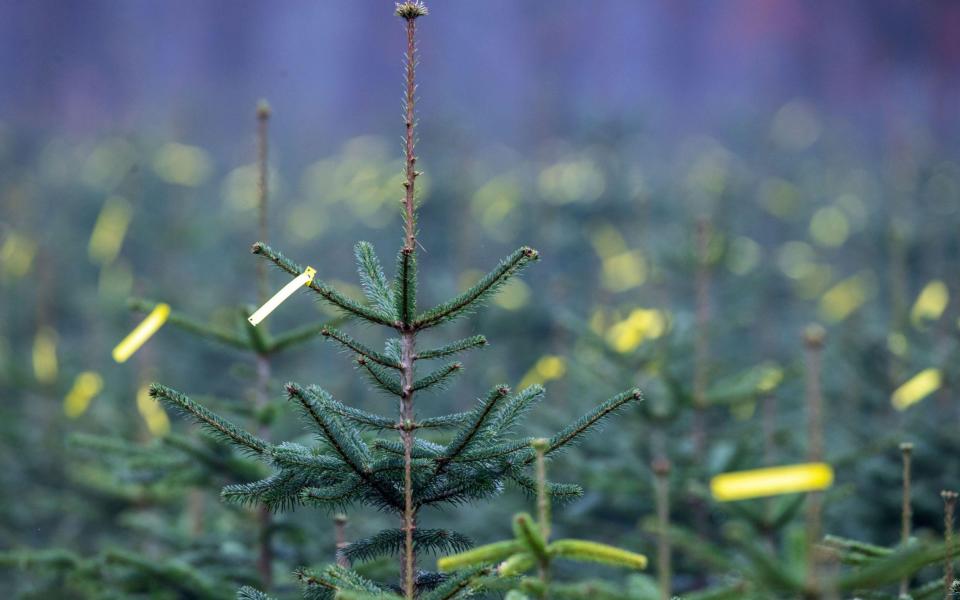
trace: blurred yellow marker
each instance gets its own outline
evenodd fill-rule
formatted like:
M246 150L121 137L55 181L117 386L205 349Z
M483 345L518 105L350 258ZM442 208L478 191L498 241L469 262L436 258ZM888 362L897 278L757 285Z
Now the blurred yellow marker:
M29 272L36 253L36 242L25 236L12 231L0 247L0 273L16 278L21 277Z
M161 437L167 434L170 429L170 424L168 416L162 406L153 398L149 395L149 385L143 385L138 391L136 396L137 408L145 422L147 427L151 434L157 437Z
M74 419L82 415L87 409L91 401L103 389L103 381L100 375L95 372L90 371L86 371L79 374L76 378L73 385L64 400L64 412L67 417Z
M714 477L710 483L712 495L717 501L732 501L785 494L823 490L832 485L834 476L831 465L823 463L806 463L794 465L726 473Z
M162 303L157 305L149 315L129 334L115 347L112 354L115 361L121 363L126 361L165 323L170 313L170 306Z
M938 320L943 313L949 302L949 292L945 282L938 280L933 280L926 285L918 296L911 310L910 318L914 325L918 325L925 320Z
M101 264L109 264L115 260L119 252L132 217L132 207L122 198L114 196L108 199L104 204L98 217L89 241L88 250L89 256L93 262Z
M922 400L929 395L940 388L942 383L942 376L939 369L929 368L918 373L895 390L891 398L892 405L898 410L902 411L914 404Z
M261 322L283 302L288 298L302 285L309 286L312 282L317 270L308 266L305 271L292 280L282 288L271 298L251 315L248 320L252 325L256 326Z
M33 347L32 359L35 376L38 382L46 384L51 383L56 380L58 371L57 346L57 334L51 327L43 327L36 334Z
M566 362L563 357L552 355L545 355L539 359L531 369L524 375L518 387L522 389L535 384L541 384L561 378L566 374L567 368Z

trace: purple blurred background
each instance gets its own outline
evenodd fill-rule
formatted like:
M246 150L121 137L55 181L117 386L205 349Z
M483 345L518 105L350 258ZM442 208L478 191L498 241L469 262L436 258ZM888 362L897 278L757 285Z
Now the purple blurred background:
M867 138L904 128L923 130L944 141L956 132L960 54L960 2L792 0L662 1L487 0L434 2L421 34L424 127L455 123L476 138L521 148L591 123L640 122L653 139L665 142L692 131L716 135L715 127L770 116L790 99L803 98L821 114L849 120L855 131ZM249 109L258 98L267 97L276 110L275 131L289 154L322 152L359 133L398 131L402 34L387 0L161 0L2 0L0 12L0 121L32 130L88 134L140 132L204 146L229 155L231 146L247 152Z

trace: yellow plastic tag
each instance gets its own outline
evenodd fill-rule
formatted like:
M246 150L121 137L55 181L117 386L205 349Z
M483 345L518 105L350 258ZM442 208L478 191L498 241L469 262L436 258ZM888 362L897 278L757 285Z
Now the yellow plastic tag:
M115 361L121 364L127 360L166 322L171 310L168 304L161 303L157 305L149 315L129 334L115 347L112 354Z
M93 262L104 265L112 263L116 258L121 248L129 226L133 212L129 204L121 197L111 197L104 204L98 217L89 241L88 250L89 257Z
M151 434L157 437L161 437L167 434L170 429L170 424L169 419L164 409L155 399L149 395L149 385L142 385L138 391L136 398L137 407L147 427Z
M726 473L713 477L710 483L711 492L715 500L723 502L793 493L823 490L831 486L834 478L833 468L825 463L806 463L794 465Z
M88 408L92 399L103 389L103 381L101 377L98 373L90 371L86 371L81 373L77 376L73 385L65 397L64 402L64 412L67 417L74 419L82 415Z
M255 326L261 322L281 304L293 294L300 286L304 285L309 287L317 271L313 268L308 266L302 273L288 283L249 317L248 321Z
M57 334L51 327L43 327L37 333L34 342L32 356L33 367L37 381L44 384L49 384L56 380L58 372L57 345Z
M893 392L891 399L891 403L897 410L902 411L925 398L940 388L942 384L942 375L940 370L935 368L928 368L918 373L904 383Z

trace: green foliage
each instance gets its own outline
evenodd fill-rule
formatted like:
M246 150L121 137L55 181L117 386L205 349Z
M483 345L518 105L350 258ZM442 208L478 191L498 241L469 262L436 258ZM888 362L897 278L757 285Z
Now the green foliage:
M262 454L268 448L266 442L243 430L227 420L215 414L176 391L158 384L153 384L149 391L151 397L161 401L173 408L182 412L192 417L212 434L226 443L233 443L253 454Z
M526 513L518 513L513 520L513 539L485 545L437 560L440 571L455 571L472 568L495 567L499 578L523 578L515 581L507 596L544 598L555 597L550 578L552 564L557 558L581 562L596 563L632 569L644 569L647 565L647 558L642 555L604 544L576 539L549 540L550 520L548 485L545 474L545 457L552 444L542 439L537 439L531 443L538 466L538 478L534 485L537 491L537 501L540 512L538 521ZM479 576L486 572L478 571L476 575L477 585L489 589L496 589L496 583L491 584ZM535 568L539 568L539 576L535 578L522 576ZM566 597L572 597L568 588Z
M498 494L509 481L524 491L538 490L541 496L571 497L581 493L577 486L557 484L537 486L525 472L534 460L527 438L511 437L528 410L545 396L542 386L532 386L512 395L507 385L496 386L470 411L415 420L411 407L415 393L444 390L463 369L461 362L452 362L417 377L414 362L445 357L486 345L486 337L475 335L417 354L417 333L451 321L474 310L540 255L529 247L519 248L467 291L421 314L417 313L418 267L414 236L412 137L408 137L407 239L398 254L396 272L391 286L372 245L361 241L354 250L366 303L357 302L315 277L309 285L321 298L351 317L400 335L389 339L381 353L339 328L325 327L320 332L356 357L357 366L375 388L400 399L400 415L395 419L347 406L320 387L287 383L286 393L315 437L313 446L290 442L270 444L182 394L159 384L151 386L151 395L189 415L219 439L256 456L274 471L268 477L230 484L221 491L225 500L243 505L257 505L281 512L302 504L337 511L361 505L396 515L406 525L399 529L388 529L341 547L339 556L357 566L384 556L403 556L408 569L421 554L466 551L473 543L459 532L412 525L423 508L469 503ZM394 598L390 584L371 580L346 567L334 566L297 572L306 598ZM400 587L407 598L446 599L470 594L474 579L489 570L482 565L451 577L430 571L401 576ZM555 434L543 450L552 454L575 442L630 401L642 400L638 389L615 395ZM541 561L556 556L612 561L621 554L595 546L562 544L550 548L542 538L535 553ZM299 275L304 267L259 241L252 249L290 275ZM251 337L251 345L261 352L272 348L270 339ZM449 429L447 439L430 440L418 433ZM537 536L535 525L522 526L528 546ZM254 589L243 589L240 597L260 597Z
M528 247L522 247L515 251L469 289L458 296L418 316L414 324L419 329L425 329L467 314L489 299L508 281L522 269L532 262L540 259L537 251Z

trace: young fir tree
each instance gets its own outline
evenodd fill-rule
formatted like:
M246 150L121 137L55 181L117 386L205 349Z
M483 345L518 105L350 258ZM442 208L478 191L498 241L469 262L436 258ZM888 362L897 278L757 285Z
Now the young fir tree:
M228 516L211 512L204 507L209 496L217 494L223 485L256 481L268 473L266 467L253 459L233 454L232 448L216 439L199 439L170 432L144 445L109 435L73 434L69 444L86 461L92 454L104 469L96 469L96 489L104 497L124 507L123 521L138 537L136 545L108 549L86 557L65 549L0 554L0 565L7 563L53 575L51 587L36 585L38 596L57 591L84 598L102 598L112 594L150 594L151 598L178 597L213 600L233 597L229 588L251 583L270 589L275 563L276 532L282 529L295 538L291 523L274 523L267 507L258 507L254 514L233 509ZM335 321L316 322L275 334L247 323L248 307L230 307L234 319L230 326L213 325L175 310L167 317L170 325L202 339L239 351L254 366L252 401L217 401L217 409L228 411L264 436L276 412L268 401L272 358L281 352L313 340L322 329ZM269 108L265 102L257 106L258 230L261 239L266 239L268 218L268 168L267 151ZM228 539L207 522L230 522L230 539L245 538L255 541L252 553L224 555L222 548ZM189 526L180 529L171 522L179 511L171 510L186 496L190 501ZM267 298L267 270L258 268L256 275L260 302ZM129 306L136 312L150 312L158 302L132 299ZM156 519L158 511L167 511Z
M434 349L417 345L420 334L470 313L499 290L507 281L540 256L530 247L520 247L465 292L432 308L420 310L417 304L417 159L415 155L416 23L428 10L419 0L398 3L395 13L404 20L407 36L405 75L405 173L403 205L404 234L393 281L388 281L371 245L361 241L354 250L367 303L358 303L317 279L309 280L310 289L349 317L392 333L383 350L378 352L339 328L325 327L322 335L354 355L357 367L373 387L398 399L398 412L391 416L363 411L340 402L320 386L288 383L285 391L318 438L313 448L293 443L273 444L235 425L174 389L155 383L150 395L188 414L219 437L270 465L275 473L261 481L227 486L222 493L224 500L284 510L300 504L338 511L348 506L365 505L396 515L398 526L344 546L341 554L355 564L386 555L400 555L399 582L373 582L338 564L318 571L297 571L307 598L382 596L398 592L405 598L443 599L467 594L476 568L449 575L422 570L419 558L426 553L445 553L466 550L472 542L458 532L425 527L419 516L425 508L456 505L495 496L508 482L532 494L538 486L528 472L536 457L529 440L514 433L526 413L543 398L544 390L538 385L514 392L505 385L494 386L467 412L429 417L414 409L420 392L445 388L463 368L456 360L430 370L426 365L486 345L486 339L478 334ZM632 389L612 397L552 436L542 452L552 457L627 403L640 400L640 391ZM305 268L259 241L252 250L290 275L301 275ZM576 485L550 484L546 492L557 501L575 497L581 492ZM244 587L240 598L266 598L261 592Z

